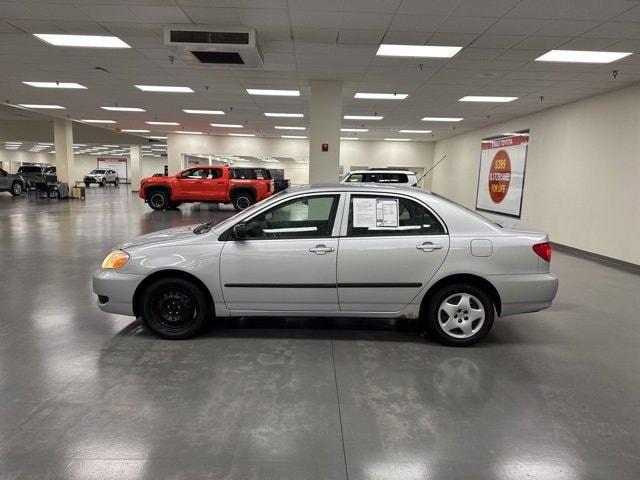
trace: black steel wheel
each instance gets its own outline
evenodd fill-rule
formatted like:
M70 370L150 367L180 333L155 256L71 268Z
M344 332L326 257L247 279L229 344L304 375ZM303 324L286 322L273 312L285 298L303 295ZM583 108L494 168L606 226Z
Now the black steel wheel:
M155 190L147 193L146 197L150 207L155 210L163 210L169 207L170 201L169 195L166 191L162 190Z
M24 187L23 189L23 184L19 181L15 181L12 185L10 192L12 196L19 196L23 193Z

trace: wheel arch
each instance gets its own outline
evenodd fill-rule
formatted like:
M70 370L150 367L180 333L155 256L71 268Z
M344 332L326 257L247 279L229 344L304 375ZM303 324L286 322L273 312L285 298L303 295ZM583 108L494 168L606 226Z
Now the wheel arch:
M423 298L421 305L421 310L425 308L435 293L442 288L457 283L467 283L482 289L492 300L499 317L502 307L500 295L494 285L483 277L473 274L453 274L439 280L428 289Z
M243 185L241 186L237 186L232 188L229 193L230 198L232 198L238 193L250 193L254 199L255 200L257 196L257 192L255 186Z
M211 293L202 280L190 273L182 270L169 269L157 271L149 275L139 284L134 293L132 303L134 314L136 317L140 316L142 295L146 288L157 280L168 278L179 278L193 282L195 284L201 289L205 296L214 316L215 314L215 304Z

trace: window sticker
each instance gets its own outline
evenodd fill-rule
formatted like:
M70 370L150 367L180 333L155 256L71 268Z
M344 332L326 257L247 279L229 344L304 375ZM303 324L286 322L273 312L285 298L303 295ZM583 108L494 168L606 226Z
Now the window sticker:
M353 198L353 227L358 228L376 228L376 198Z
M398 199L369 198L353 198L353 228L367 228L373 230L375 229L394 228L399 228L399 214Z
M399 216L398 199L377 199L376 212L376 227L399 227Z

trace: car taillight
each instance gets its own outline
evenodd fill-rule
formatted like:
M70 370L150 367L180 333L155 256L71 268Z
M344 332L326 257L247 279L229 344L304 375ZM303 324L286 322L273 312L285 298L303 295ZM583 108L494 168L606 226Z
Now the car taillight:
M542 243L536 244L532 247L535 253L541 258L547 262L550 262L552 253L551 246L549 242Z

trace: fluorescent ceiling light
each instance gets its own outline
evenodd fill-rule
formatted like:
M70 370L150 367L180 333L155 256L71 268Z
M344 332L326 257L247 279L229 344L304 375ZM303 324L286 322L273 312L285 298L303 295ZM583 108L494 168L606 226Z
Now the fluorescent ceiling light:
M359 140L359 138L355 137L340 137L340 140Z
M408 94L386 93L369 93L359 92L354 95L354 98L359 99L374 99L395 100L403 100L407 98Z
M50 34L34 34L34 36L45 42L55 46L74 47L105 48L132 48L126 43L115 36L89 35Z
M271 117L293 118L300 118L304 117L304 114L300 113L278 113L268 112L263 114L266 115L264 116Z
M85 147L88 145L84 144L73 144L73 146L74 148L79 147Z
M174 133L183 134L201 135L203 135L203 132L197 131L186 131L182 130L180 131L174 131Z
M85 89L88 88L78 83L72 82L39 82L23 81L22 83L30 86L38 88L67 89Z
M163 121L147 121L144 123L151 125L169 125L176 126L181 124L177 122Z
M149 136L146 138L159 140L163 140L167 139L167 136Z
M408 138L384 138L385 141L395 141L406 142L412 140Z
M195 92L189 87L179 86L163 86L141 85L133 85L138 89L145 92L155 92L178 93L191 93Z
M362 128L341 128L340 131L345 132L368 132L368 129Z
M55 105L35 104L20 104L18 105L25 108L42 109L65 109L65 107L59 105Z
M281 135L281 138L296 139L306 139L307 137L308 136L292 135Z
M306 130L306 127L298 126L276 126L273 128L277 129L284 130Z
M145 110L141 108L137 107L119 107L115 106L113 107L107 106L103 106L99 108L110 111L135 112L145 112Z
M614 62L631 55L631 52L616 52L594 51L566 50L552 50L535 59L535 61L544 62L588 63L603 64Z
M269 89L246 89L247 93L251 95L276 96L300 96L299 90L291 90Z
M87 123L106 124L112 124L116 123L116 121L110 120L90 119L82 119L81 122Z
M381 44L376 54L376 55L381 56L411 57L432 58L450 58L456 55L464 47L452 46L411 45L391 44Z
M193 114L215 115L224 115L225 113L224 111L218 110L209 110L189 109L183 109L182 111L186 113Z
M518 99L518 97L494 96L465 96L458 100L464 102L484 102L505 103L514 101Z
M145 129L123 129L122 132L129 133L150 133L150 131Z
M231 136L248 137L255 137L255 134L237 133L230 133L227 135Z
M458 122L464 120L464 118L456 117L424 117L420 120L424 121L433 122Z
M381 120L385 117L374 115L376 116L358 115L344 115L343 119L348 120Z
M225 128L244 128L244 126L240 124L228 124L214 123L209 124L214 127Z
M399 130L399 133L406 133L425 134L430 133L433 131L431 130L420 130L402 129L404 130Z

